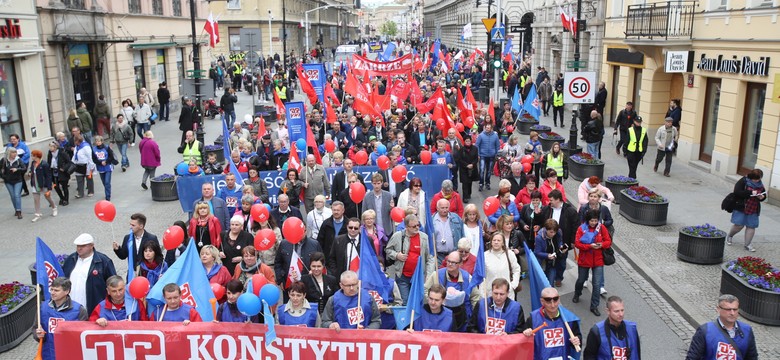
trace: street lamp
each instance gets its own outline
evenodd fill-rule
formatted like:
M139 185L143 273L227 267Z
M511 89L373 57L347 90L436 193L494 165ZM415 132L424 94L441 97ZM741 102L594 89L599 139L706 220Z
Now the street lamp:
M306 39L305 43L306 47L306 54L309 54L310 49L309 40L309 30L310 26L309 19L309 13L323 9L331 8L335 8L348 7L353 6L350 4L342 4L338 5L325 5L309 10L305 11L305 19L306 29L305 33Z
M273 55L272 38L272 27L271 21L272 23L273 18L271 14L271 9L268 9L268 13L269 39L269 51L268 56L272 56Z
M191 23L191 29L193 52L193 66L194 64L193 76L195 92L195 105L196 111L195 118L195 123L197 123L196 136L197 141L204 143L205 132L203 129L201 102L201 79L204 77L201 75L200 62L200 47L197 36L195 20L196 20L196 5L195 0L189 0Z

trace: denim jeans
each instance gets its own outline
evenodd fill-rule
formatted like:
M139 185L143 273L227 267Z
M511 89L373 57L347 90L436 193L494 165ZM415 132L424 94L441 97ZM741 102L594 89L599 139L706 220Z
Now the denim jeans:
M15 211L22 211L22 201L21 197L22 189L22 181L16 183L12 184L5 182L5 186L8 191L11 198L12 204L14 207ZM407 292L408 294L408 287Z
M122 144L117 144L119 150L122 157L121 164L124 168L125 167L129 166L129 159L127 156L127 150L128 146L127 142Z
M94 194L94 180L91 176L89 178L85 175L76 174L77 195L80 197L84 197L84 183L86 179L87 193L90 194Z
M557 281L561 281L563 280L563 276L566 269L567 261L566 261L568 257L569 251L568 251L559 256L556 263L556 273L555 280Z
M396 284L398 285L399 291L403 300L403 304L401 305L406 305L407 300L409 295L411 284L411 277L407 277L399 274L396 278Z
M169 102L164 102L166 103L161 103L159 107L159 112L158 116L160 121L164 121L162 120L168 121L169 119Z
M223 114L223 118L227 125L228 129L231 129L233 126L233 124L236 120L236 114L235 110L229 112L224 110Z
M587 151L592 157L601 159L600 158L599 148L600 142L595 142L597 143L587 143Z
M266 101L270 100L271 97L273 97L273 94L271 85L270 84L266 86L264 86L265 99Z
M151 123L149 122L145 123L138 123L137 126L136 124L139 137L142 139L144 138L144 134L145 132L150 130L151 126Z
M594 309L598 308L600 300L600 282L602 281L603 273L603 265L591 268L583 267L578 267L578 278L575 284L575 296L578 297L582 294L583 284L588 280L589 274L592 271L593 272L592 281L590 309Z
M495 159L494 157L481 157L480 160L480 186L486 185L490 186L491 171L493 170L493 166Z
M101 180L104 187L106 200L110 201L111 197L111 183L112 171L105 171L107 172L103 172L99 173L100 175Z
M550 285L551 286L553 286L557 271L557 267L555 266L546 266L548 267L544 271Z

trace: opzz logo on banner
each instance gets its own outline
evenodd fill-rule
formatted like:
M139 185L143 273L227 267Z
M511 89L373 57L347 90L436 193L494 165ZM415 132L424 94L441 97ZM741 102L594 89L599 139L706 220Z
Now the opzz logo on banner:
M722 342L718 342L718 350L715 357L716 360L737 360L736 352L732 346L728 343Z
M347 310L348 317L350 326L351 325L357 325L363 322L364 318L362 309L358 306L358 307L351 308Z
M163 331L147 330L86 330L81 335L81 344L82 356L86 359L109 360L141 359L154 360L164 360L166 351L165 346L165 339Z
M319 80L320 76L320 71L315 69L309 69L304 71L310 81L315 81Z
M544 344L547 348L564 346L564 337L563 328L554 328L552 329L545 329L543 332L544 340Z
M197 307L197 303L193 295L188 282L186 282L180 286L181 294L181 300L183 303L193 307Z
M612 347L612 351L613 357L612 355L612 360L627 360L628 358L628 354L627 349L623 347L614 346Z
M297 107L290 107L289 109L290 117L294 119L298 119L301 118L301 109Z
M486 332L486 334L491 335L499 335L505 332L506 323L506 319L501 319L490 317L488 317Z

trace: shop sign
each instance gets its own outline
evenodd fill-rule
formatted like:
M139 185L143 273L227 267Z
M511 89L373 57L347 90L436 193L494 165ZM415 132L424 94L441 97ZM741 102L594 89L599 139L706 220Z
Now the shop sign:
M723 55L720 55L716 58L707 58L706 54L702 54L697 69L704 71L720 72L725 73L749 75L762 76L768 76L770 59L769 57L760 57L758 61L753 61L749 56L745 56L740 59L734 54L731 59L725 59Z
M693 51L669 51L666 53L665 70L666 73L680 73L691 72L693 68Z
M17 39L22 36L21 32L20 19L5 19L5 23L0 26L0 38L7 39Z

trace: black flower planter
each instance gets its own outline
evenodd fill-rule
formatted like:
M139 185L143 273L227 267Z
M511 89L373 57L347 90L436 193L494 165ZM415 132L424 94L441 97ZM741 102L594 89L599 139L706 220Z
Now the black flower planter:
M173 201L178 200L177 186L175 182L171 180L169 181L158 181L152 180L150 188L151 188L152 199L155 201Z
M652 226L658 226L665 225L667 221L668 207L669 203L666 201L662 203L648 203L635 200L626 195L624 190L620 192L621 200L620 198L619 214L630 221L638 224Z
M583 152L583 148L581 146L577 145L574 150L571 150L568 146L568 145L565 146L562 144L561 148L564 154L565 154L567 158L574 154L577 154Z
M529 129L531 131L535 131L539 133L544 133L549 132L552 130L550 126L538 124Z
M517 122L517 124L516 131L524 135L529 135L531 130L530 128L535 125L539 124L539 122L534 120L522 119L521 120Z
M31 293L18 305L9 312L0 316L0 353L12 349L20 343L30 335L37 316L36 311L35 292Z
M563 137L558 138L558 139L553 138L551 139L545 139L540 137L539 139L541 143L543 151L547 152L551 151L552 147L555 142L557 142L561 144L565 141Z
M730 294L736 296L739 300L739 311L742 316L752 321L767 325L776 326L780 326L780 293L757 288L747 283L744 279L740 278L727 269L727 264L721 265L722 273L720 291L721 294Z
M582 164L574 161L569 158L568 161L568 167L569 175L573 180L581 181L592 176L598 176L599 178L603 178L604 170L604 163L598 164Z
M220 149L210 150L204 150L203 154L204 154L203 158L204 160L208 158L209 154L215 154L217 159L217 163L224 163L225 159L223 148L218 148Z
M609 189L615 197L614 204L619 204L621 197L619 193L623 190L627 189L632 186L638 185L640 183L636 182L628 184L611 182L609 180L605 180L605 187Z
M678 239L677 255L678 259L688 262L698 264L718 264L722 262L724 252L725 236L719 237L701 237L680 232Z

